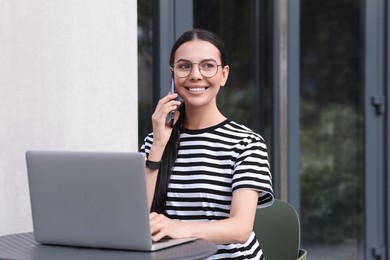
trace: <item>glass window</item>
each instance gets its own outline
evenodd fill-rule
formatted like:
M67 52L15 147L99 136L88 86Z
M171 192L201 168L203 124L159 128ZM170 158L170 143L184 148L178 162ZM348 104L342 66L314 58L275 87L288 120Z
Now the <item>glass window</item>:
M218 34L225 43L229 59L230 73L226 86L221 89L218 98L219 107L226 116L231 119L247 126L260 133L266 140L271 151L271 134L270 129L272 112L271 108L272 94L272 31L268 29L272 20L272 0L263 1L249 0L245 1L237 0L224 1L220 0L211 1L203 0L193 0L193 27L208 29ZM138 62L139 66L138 73L139 109L139 144L143 143L143 139L151 129L151 115L154 111L152 96L153 87L152 76L152 0L138 1Z
M363 202L363 119L361 97L363 81L362 23L361 1L346 0L338 1L319 1L301 0L301 35L300 58L301 62L300 119L301 158L300 163L302 246L310 252L310 260L333 259L363 259L364 231L363 218L364 207Z
M216 0L212 1L206 0L193 0L193 8L194 28L201 28L211 30L221 37L225 44L228 55L230 70L229 78L225 87L221 89L218 98L218 103L221 110L227 117L250 128L259 133L266 139L267 143L271 143L270 128L271 124L272 78L271 70L272 66L272 32L269 24L272 19L272 1L243 0Z

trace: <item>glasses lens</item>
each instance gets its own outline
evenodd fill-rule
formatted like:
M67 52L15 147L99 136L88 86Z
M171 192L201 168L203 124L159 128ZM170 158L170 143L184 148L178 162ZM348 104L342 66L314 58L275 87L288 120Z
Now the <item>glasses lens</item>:
M204 77L211 77L215 76L217 72L218 66L216 62L211 60L206 60L199 63L199 69L201 73Z
M192 64L189 62L184 61L180 61L176 63L174 68L174 72L177 77L187 77L190 73L191 72Z

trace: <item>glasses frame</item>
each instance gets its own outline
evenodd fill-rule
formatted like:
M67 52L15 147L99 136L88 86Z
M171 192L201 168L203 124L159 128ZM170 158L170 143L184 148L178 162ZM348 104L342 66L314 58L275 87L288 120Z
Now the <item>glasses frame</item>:
M200 74L204 77L207 78L211 78L218 74L218 67L223 67L223 65L222 64L218 64L214 59L206 59L201 61L197 63L190 62L192 61L184 60L184 61L189 63L191 64L191 68L186 76L178 76L175 72L175 65L180 62L183 62L181 61L175 62L173 68L171 65L171 70L174 74L175 73L175 76L179 78L185 78L189 76L192 72L194 63L195 64L198 64L198 69ZM215 63L217 67L214 75L210 76L207 76L203 75L201 67L200 68L199 64L206 61L215 62Z

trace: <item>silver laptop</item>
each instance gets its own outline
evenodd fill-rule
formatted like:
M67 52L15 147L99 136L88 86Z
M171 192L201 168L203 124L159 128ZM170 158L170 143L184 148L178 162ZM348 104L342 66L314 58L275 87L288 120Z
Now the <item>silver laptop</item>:
M161 242L153 243L151 239L147 201L145 173L145 158L139 153L99 152L40 151L26 151L26 157L35 241L46 244L101 248L147 251L153 251L194 240L195 239L170 239Z

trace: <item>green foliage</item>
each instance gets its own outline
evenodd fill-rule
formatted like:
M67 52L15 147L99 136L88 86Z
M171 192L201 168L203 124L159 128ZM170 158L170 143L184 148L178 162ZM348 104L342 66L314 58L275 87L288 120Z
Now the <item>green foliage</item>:
M301 128L301 222L304 243L337 243L358 237L359 227L362 228L362 192L363 160L361 131L360 133L362 119L352 107L347 105L335 105L327 107L320 111L315 111L316 105L303 104L303 109L309 114L318 115L318 119L307 121Z
M300 5L300 15L301 23L300 32L301 90L300 94L301 134L301 212L302 238L305 244L338 243L351 239L355 240L362 237L363 223L363 177L364 173L363 160L362 113L359 109L361 97L362 81L363 47L361 39L362 7L361 2L351 0L323 1L301 0Z

